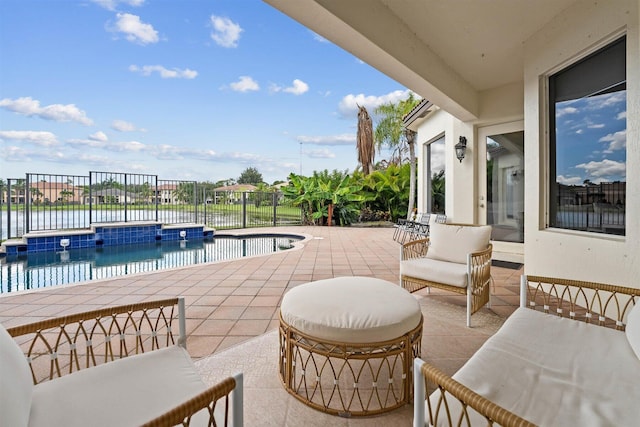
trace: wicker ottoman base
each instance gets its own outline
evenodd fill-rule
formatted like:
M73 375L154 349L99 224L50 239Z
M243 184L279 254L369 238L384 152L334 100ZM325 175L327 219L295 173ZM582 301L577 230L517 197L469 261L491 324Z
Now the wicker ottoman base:
M345 417L356 416L368 416L387 412L412 402L412 369L413 359L420 356L422 329L422 314L418 324L398 337L378 342L339 342L315 337L291 326L284 319L281 311L279 333L279 374L286 390L298 399L309 406L324 412ZM361 304L366 304L367 295L362 295Z

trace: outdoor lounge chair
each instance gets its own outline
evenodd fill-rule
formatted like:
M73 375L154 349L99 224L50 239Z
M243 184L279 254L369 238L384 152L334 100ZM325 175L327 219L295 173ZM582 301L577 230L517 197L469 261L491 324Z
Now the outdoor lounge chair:
M0 424L10 426L171 426L175 425L210 426L242 426L242 374L227 378L210 388L203 382L186 350L184 299L174 298L92 311L6 329L0 324Z
M430 287L438 288L467 296L467 326L471 327L471 315L490 302L490 290L492 246L490 242L491 226L482 226L434 223L430 225L429 237L408 242L402 245L400 267L400 285L411 292Z

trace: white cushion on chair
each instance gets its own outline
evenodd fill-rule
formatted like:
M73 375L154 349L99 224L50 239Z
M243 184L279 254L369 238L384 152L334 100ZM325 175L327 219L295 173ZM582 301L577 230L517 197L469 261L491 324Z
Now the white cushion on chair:
M400 262L400 274L403 276L413 277L425 280L463 288L467 288L467 265L463 264L426 258L405 260Z
M29 426L109 426L140 425L162 414L206 389L206 385L202 380L186 350L178 346L172 346L165 348L132 356L72 373L53 380L41 383L34 387L32 408ZM195 417L207 415L199 412ZM196 421L193 425L203 425Z
M0 324L0 416L2 425L11 426L27 426L29 421L29 414L31 405L33 388L34 388L31 371L26 358L22 351L11 335Z
M430 226L430 246L426 256L427 258L463 264L466 264L468 254L486 249L489 244L491 233L491 226L487 225L483 226L476 226L454 225L435 223Z

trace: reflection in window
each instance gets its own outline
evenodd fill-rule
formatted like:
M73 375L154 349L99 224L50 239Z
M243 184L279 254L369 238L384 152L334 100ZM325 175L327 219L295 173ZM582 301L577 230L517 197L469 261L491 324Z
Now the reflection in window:
M486 140L487 164L487 219L486 223L492 225L492 240L524 243L524 131L509 133L489 136Z
M445 139L443 135L442 137L430 143L425 147L426 159L425 163L426 167L425 175L427 178L427 182L425 186L426 191L427 211L433 213L445 213Z
M550 178L549 223L551 227L621 235L625 235L626 193L626 36L549 78L550 120Z

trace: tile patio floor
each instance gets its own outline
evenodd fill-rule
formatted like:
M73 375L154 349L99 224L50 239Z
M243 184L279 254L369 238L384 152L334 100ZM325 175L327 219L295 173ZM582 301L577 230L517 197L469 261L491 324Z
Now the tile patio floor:
M326 415L306 407L282 390L277 377L277 371L269 369L270 359L254 364L259 347L264 345L264 336L256 340L251 339L277 329L279 304L283 295L288 289L309 281L342 276L370 276L398 283L399 245L392 240L393 228L281 227L223 232L233 234L282 232L305 235L305 240L296 244L296 248L276 254L193 266L104 280L4 295L0 295L0 322L7 327L71 313L130 303L182 295L186 298L187 332L187 348L206 378L211 381L239 366L245 371L245 417L247 426L260 425L320 425L410 425L412 409L408 406L382 417L349 420ZM504 268L492 267L492 309L484 308L472 318L473 328L465 328L463 314L465 297L455 296L434 290L429 296L424 290L414 294L419 299L425 319L422 357L451 375L465 362L517 307L519 300L519 278L523 271ZM246 355L245 361L239 360L237 352ZM266 368L267 380L257 381L265 375Z

